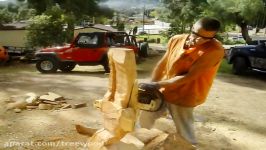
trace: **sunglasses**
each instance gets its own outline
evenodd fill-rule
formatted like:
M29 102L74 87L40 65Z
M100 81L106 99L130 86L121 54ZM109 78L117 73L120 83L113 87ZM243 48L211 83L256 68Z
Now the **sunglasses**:
M211 39L215 38L215 36L213 37L206 37L199 34L193 31L190 33L193 34L204 39Z

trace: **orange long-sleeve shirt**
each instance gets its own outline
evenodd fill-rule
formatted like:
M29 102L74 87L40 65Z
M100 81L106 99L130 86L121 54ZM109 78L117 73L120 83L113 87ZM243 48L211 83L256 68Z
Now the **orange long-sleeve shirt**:
M157 66L157 70L154 75L156 81L161 81L170 79L175 77L184 75L182 84L178 84L179 80L173 83L165 85L161 90L164 96L165 100L171 103L187 107L194 107L204 102L207 96L211 86L214 78L219 67L222 59L224 55L224 50L220 42L214 39L199 46L193 49L184 50L183 47L188 34L184 34L182 35L177 35L171 38L168 44L167 52Z

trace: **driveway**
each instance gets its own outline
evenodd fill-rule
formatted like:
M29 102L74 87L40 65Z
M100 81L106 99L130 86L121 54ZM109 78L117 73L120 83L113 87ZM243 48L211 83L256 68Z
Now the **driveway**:
M87 141L87 137L78 134L74 128L74 124L84 124L88 126L98 128L102 127L102 118L100 112L92 107L93 101L102 97L107 89L108 81L108 77L101 66L87 67L76 67L73 72L69 73L42 74L37 72L33 64L14 64L14 65L0 68L0 148L11 149L52 149L56 150L60 149L65 150L80 149L84 149L83 144ZM225 74L218 74L206 103L200 106L195 109L196 128L196 132L199 142L199 149L210 150L256 150L263 150L266 146L266 100L266 76L260 74L253 76L242 77ZM41 110L24 110L20 113L16 113L12 111L6 111L6 101L13 95L23 95L30 92L33 92L40 95L49 92L53 92L61 95L66 98L68 103L72 104L86 102L89 106L77 109ZM138 78L140 81L149 81L150 73L156 63L161 56L154 56L147 59L138 65ZM34 147L29 143L35 143Z

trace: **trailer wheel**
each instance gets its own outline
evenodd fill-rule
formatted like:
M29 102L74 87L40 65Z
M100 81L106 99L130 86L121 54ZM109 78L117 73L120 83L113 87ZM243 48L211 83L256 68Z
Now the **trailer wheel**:
M37 70L41 72L42 73L53 73L57 71L58 67L58 62L54 59L48 58L44 58L46 59L42 59L37 62L36 65Z

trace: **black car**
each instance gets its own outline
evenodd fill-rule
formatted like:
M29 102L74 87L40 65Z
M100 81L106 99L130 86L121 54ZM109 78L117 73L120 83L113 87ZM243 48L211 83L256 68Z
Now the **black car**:
M259 45L266 42L266 40L254 40L248 43L246 44L251 45Z
M262 72L265 72L266 74L266 44L263 40L263 42L259 41L258 43L258 45L253 45L237 46L230 48L228 55L227 54L228 63L233 65L232 70L233 68L233 73L238 75L243 74L247 71L250 70ZM254 44L257 44L257 43L254 42Z

